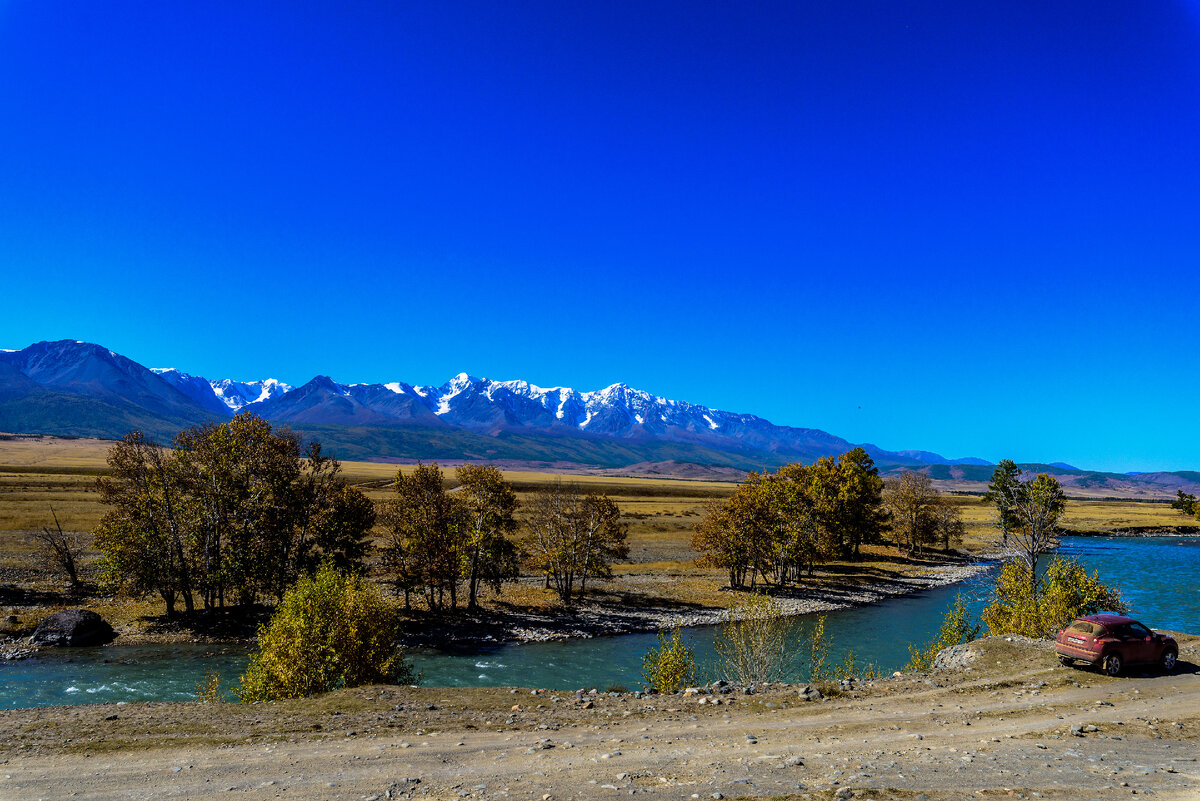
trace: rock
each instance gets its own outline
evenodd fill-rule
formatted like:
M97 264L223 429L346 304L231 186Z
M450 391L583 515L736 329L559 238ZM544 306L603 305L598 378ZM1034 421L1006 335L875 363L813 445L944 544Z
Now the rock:
M112 627L96 613L89 610L75 609L53 614L40 623L31 638L31 643L35 645L54 646L93 646L106 644L116 638L116 634Z
M783 764L789 767L799 767L804 765L802 758L794 754L786 759Z
M850 788L844 787L840 787L833 796L837 799L845 799L852 798L854 794Z
M979 653L969 643L949 647L940 651L935 658L933 666L934 670L942 670L963 669L975 661Z

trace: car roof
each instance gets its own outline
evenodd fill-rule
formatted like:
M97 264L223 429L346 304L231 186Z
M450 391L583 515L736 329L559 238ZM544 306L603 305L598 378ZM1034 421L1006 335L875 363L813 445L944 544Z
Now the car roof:
M1113 614L1095 614L1079 618L1077 620L1084 620L1106 626L1112 626L1139 622L1129 617Z

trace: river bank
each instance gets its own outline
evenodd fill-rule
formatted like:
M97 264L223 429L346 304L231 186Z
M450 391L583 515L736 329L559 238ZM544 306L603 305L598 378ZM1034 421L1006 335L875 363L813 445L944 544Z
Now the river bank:
M404 647L459 648L591 638L654 631L664 628L710 626L729 620L729 608L744 594L723 588L698 601L664 594L665 577L649 574L621 576L618 589L607 585L571 609L555 606L506 603L503 595L492 598L483 612L436 616L417 613L402 616L399 644ZM21 634L0 639L0 661L27 658L39 652L27 641L37 620L63 608L78 606L95 610L111 622L118 635L113 644L123 646L172 646L186 644L253 645L258 625L266 620L269 610L261 607L237 616L227 613L169 619L159 616L136 615L152 602L123 602L118 599L81 597L64 604L20 606ZM797 616L857 607L967 580L988 569L996 554L939 555L930 561L904 567L878 563L866 565L867 575L820 575L812 584L770 590L786 616Z
M572 610L538 611L503 611L485 616L463 616L455 620L440 620L431 625L405 623L400 644L412 647L443 647L450 644L457 646L578 639L656 631L664 628L710 626L727 621L730 616L729 606L737 602L739 594L726 589L728 602L723 606L694 607L683 609L666 599L657 605L651 600L639 606L606 603L584 602ZM785 616L805 615L863 606L893 598L965 581L991 568L998 555L990 553L984 555L947 558L947 563L926 567L907 573L881 574L872 581L826 581L819 585L792 587L772 592Z
M1048 642L993 637L970 644L970 658L929 674L907 674L845 688L825 685L821 698L795 684L725 692L710 687L693 694L661 695L555 692L508 688L365 687L304 700L266 704L141 703L0 711L0 798L126 798L132 790L156 798L304 798L340 800L538 798L555 801L633 794L665 798L923 798L940 801L986 793L1006 797L1109 798L1147 792L1166 799L1194 798L1200 783L1200 673L1195 638L1183 637L1177 674L1136 673L1120 678L1058 666Z

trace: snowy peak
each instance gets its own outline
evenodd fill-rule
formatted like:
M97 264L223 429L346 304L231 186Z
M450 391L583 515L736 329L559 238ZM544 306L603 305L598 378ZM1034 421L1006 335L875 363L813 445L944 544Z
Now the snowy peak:
M1 430L117 436L136 427L148 428L167 441L184 426L220 420L248 409L270 421L299 427L346 427L345 440L356 442L362 456L383 455L388 448L413 455L453 452L483 458L521 448L541 456L582 461L642 457L711 459L736 453L757 464L810 459L849 450L853 443L819 430L779 426L754 415L733 413L667 398L617 382L590 392L564 387L542 387L523 380L496 381L461 372L439 386L419 386L400 381L376 384L343 384L324 374L295 389L276 379L250 381L210 380L172 368L148 369L100 345L70 340L37 343L19 351L0 351L0 398ZM982 460L949 460L925 451L890 452L867 445L877 462L895 464L974 464ZM411 429L403 432L379 433L379 429Z
M278 397L292 390L291 386L275 379L269 378L264 380L244 382L227 379L209 382L213 392L230 413L236 414L248 406Z

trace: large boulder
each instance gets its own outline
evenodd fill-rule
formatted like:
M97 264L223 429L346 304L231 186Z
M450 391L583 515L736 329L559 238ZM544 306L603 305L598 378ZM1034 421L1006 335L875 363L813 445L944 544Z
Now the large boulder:
M116 636L114 629L96 613L89 610L75 609L56 613L45 619L39 624L31 638L31 644L46 646L89 646L102 645L112 641Z

